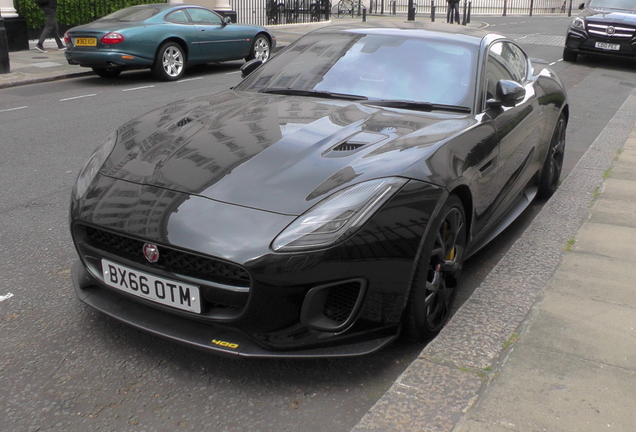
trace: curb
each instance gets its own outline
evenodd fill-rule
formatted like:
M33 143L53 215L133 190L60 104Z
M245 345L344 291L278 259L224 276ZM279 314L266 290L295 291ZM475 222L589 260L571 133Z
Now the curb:
M94 72L83 71L83 72L60 74L61 75L46 76L34 78L27 78L23 80L6 83L0 83L0 89L2 89L20 86L54 81L65 79L92 75Z

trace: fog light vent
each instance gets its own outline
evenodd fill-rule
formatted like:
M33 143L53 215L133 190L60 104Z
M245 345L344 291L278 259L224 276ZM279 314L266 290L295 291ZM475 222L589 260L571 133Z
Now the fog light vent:
M301 312L301 322L306 325L318 330L327 331L338 331L344 329L352 323L362 303L366 289L366 282L361 279L356 279L313 288L307 293Z

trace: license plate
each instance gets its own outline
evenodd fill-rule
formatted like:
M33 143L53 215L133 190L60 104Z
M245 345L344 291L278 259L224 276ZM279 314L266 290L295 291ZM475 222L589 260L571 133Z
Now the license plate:
M74 38L74 45L77 46L86 46L93 47L97 46L97 39L95 38Z
M179 309L197 313L201 312L200 292L199 287L168 279L162 278L117 264L106 259L102 259L102 267L104 282L107 285L138 297Z
M621 49L619 44L614 44L602 42L595 42L595 47L600 49L607 50L613 50L617 51Z

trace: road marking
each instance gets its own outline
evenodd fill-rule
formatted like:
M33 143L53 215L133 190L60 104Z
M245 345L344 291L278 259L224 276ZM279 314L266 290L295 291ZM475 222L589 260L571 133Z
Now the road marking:
M96 96L96 94L86 94L88 95L84 95L73 97L61 99L60 101L66 101L78 99L83 98Z
M0 110L0 112L5 112L18 110L27 108L27 106L23 106L21 107L12 108L8 109Z
M150 88L154 88L156 86L152 85L150 85L148 86L137 87L135 88L123 89L122 92L132 91L137 90Z
M242 71L236 71L234 72L226 73L226 75L228 75L237 74L241 72Z
M195 78L185 79L177 81L177 83L182 83L192 81L203 79L203 77L199 77Z
M0 302L2 302L9 299L14 296L12 293L8 293L8 294L0 296Z

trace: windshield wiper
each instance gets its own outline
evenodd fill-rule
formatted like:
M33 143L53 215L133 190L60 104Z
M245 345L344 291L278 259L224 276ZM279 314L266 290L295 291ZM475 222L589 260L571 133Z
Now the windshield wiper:
M430 112L436 110L441 110L463 112L470 113L472 110L468 107L458 106L452 105L436 104L428 102L423 102L404 100L370 100L363 102L365 104L379 106L398 108Z
M368 98L364 96L332 92L326 91L297 89L280 87L269 87L260 90L259 92L264 93L287 95L308 96L313 96L334 99L357 100L367 100Z

